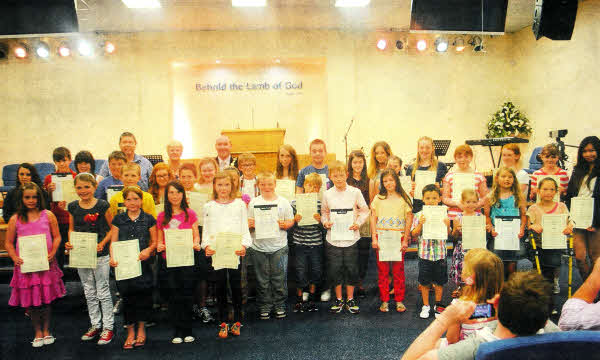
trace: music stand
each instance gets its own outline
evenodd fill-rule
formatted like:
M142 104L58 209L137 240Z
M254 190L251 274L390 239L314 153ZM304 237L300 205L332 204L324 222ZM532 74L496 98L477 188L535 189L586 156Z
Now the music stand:
M164 161L162 155L141 155L144 157L148 160L150 161L153 166Z
M433 140L434 150L435 148L435 153L436 157L445 156L448 150L451 140Z

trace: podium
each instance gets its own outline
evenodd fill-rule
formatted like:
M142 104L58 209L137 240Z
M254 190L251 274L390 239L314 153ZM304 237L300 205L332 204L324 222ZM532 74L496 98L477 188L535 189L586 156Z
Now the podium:
M271 129L244 129L222 130L221 135L227 136L230 140L232 144L231 154L236 157L245 152L250 152L256 157L257 163L257 173L263 171L274 171L277 159L279 147L284 144L285 129L277 128Z

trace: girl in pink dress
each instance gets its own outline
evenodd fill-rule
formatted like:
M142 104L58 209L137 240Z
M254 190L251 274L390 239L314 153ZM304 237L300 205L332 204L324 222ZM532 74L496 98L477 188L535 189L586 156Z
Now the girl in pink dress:
M65 289L62 279L63 274L56 262L55 255L61 240L56 217L49 211L45 210L45 199L41 190L34 182L22 186L18 193L17 213L9 219L5 246L8 254L15 264L13 275L10 285L12 290L8 305L22 307L28 309L34 329L35 336L31 346L36 347L53 344L56 339L50 334L49 327L51 316L51 303L56 299L65 295ZM19 242L23 236L45 234L48 253L49 270L36 272L22 273L21 266L24 262L19 255Z

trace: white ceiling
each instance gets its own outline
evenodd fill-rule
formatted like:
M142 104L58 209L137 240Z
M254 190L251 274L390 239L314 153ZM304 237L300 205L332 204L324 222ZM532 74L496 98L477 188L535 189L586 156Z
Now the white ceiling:
M129 9L119 0L75 0L81 32L95 31L110 32L171 31L216 30L301 29L391 30L398 31L408 31L410 23L410 14L411 0L371 0L370 6L363 8L338 8L334 6L335 0L267 0L268 6L264 8L232 8L230 0L160 0L162 9ZM532 25L535 0L509 0L505 31L513 32Z

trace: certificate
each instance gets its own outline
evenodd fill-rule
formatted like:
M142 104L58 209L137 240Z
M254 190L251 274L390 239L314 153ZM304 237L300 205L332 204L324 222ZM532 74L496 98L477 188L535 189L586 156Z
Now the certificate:
M452 190L452 200L457 202L461 201L462 196L462 192L466 189L475 190L475 179L474 174L470 173L454 173L453 177Z
M277 181L276 179L276 184L275 193L291 202L294 198L295 194L295 181L291 180L278 179Z
M447 206L435 206L423 205L423 216L425 217L426 221L423 226L422 238L427 239L446 240L448 237L448 230L447 225L443 222L447 217Z
M318 199L322 199L323 194L327 189L327 184L329 180L326 174L319 174L319 175L321 178L322 182L318 195Z
M431 184L435 184L436 176L436 172L432 171L416 170L415 173L415 182L414 199L422 199L422 189L427 185Z
M194 266L193 234L192 229L166 229L164 231L166 251L166 258L167 268L189 266Z
M209 198L209 194L201 192L187 192L186 194L188 202L188 206L196 213L199 223L199 225L203 226L203 217L204 219L203 213L204 205L208 202Z
M486 229L485 216L462 216L462 249L486 248Z
M512 217L508 216L504 217L498 215L495 219L495 225L494 227L497 234L494 241L494 250L519 250L519 234L520 230L521 222L519 217Z
M142 275L141 262L139 258L140 251L138 239L113 242L111 246L114 260L119 264L115 268L115 278L117 281L131 279Z
M123 190L124 186L122 185L111 185L113 186L109 186L106 190L107 201L111 201L109 200L117 193Z
M543 230L542 233L542 242L541 247L544 249L566 249L566 236L563 232L567 224L567 214L546 214L542 216L541 225Z
M586 229L592 226L593 217L594 211L594 199L585 197L575 197L571 199L571 206L570 213L571 219L575 225L574 227L581 229Z
M318 223L314 218L314 214L318 213L318 204L317 193L305 193L303 194L296 194L296 213L302 216L302 218L298 225L301 226L313 225Z
M354 223L354 213L353 209L330 209L330 220L333 224L331 230L331 241L345 241L354 240L355 235L354 230L349 229Z
M73 177L71 173L53 173L51 176L51 181L56 185L56 189L52 193L52 201L64 201L68 203L79 199L79 198L75 191Z
M97 266L97 254L98 234L95 233L79 232L74 231L70 233L69 241L73 247L69 252L69 267L74 268L82 268L95 269Z
M32 235L19 237L18 240L19 257L23 260L23 264L20 266L21 270L21 273L29 273L49 270L48 253L46 235L44 234L38 234L36 235Z
M215 271L224 268L237 269L239 265L239 256L234 253L242 248L242 244L241 246L242 235L238 233L224 232L216 233L215 242L215 253L212 257L212 265Z
M558 202L560 201L560 188L561 190L560 181L560 177L556 175L537 175L537 181L538 187L542 180L546 178L550 178L554 180L558 186L558 190L557 190L553 199L553 201ZM536 203L538 203L541 201L541 197L539 195L539 191L537 195Z
M378 236L379 252L378 251L379 261L402 261L402 245L401 241L402 233L396 230L378 230L377 232Z
M279 228L278 219L279 217L277 204L267 204L263 205L254 205L253 211L255 223L255 235L256 239L273 239L279 237Z

